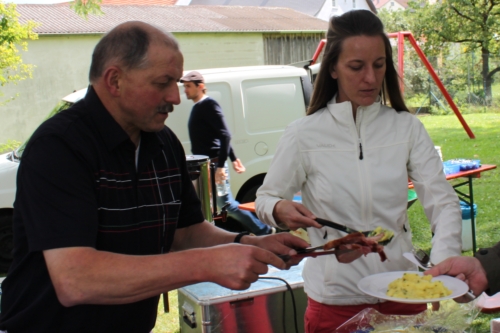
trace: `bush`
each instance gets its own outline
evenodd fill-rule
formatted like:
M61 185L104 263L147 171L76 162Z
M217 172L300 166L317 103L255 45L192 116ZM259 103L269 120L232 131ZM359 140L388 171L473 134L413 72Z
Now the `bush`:
M13 140L7 140L7 143L3 144L0 144L0 153L5 153L13 151L18 148L21 144L21 142Z

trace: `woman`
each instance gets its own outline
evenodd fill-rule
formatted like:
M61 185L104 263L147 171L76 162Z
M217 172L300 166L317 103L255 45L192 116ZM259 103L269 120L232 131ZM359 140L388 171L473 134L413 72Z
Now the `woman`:
M330 332L366 307L372 307L385 314L416 314L426 309L426 305L416 305L386 302L364 294L357 288L357 282L365 276L383 272L417 269L401 255L412 250L411 231L406 212L408 177L412 180L433 232L431 261L435 263L461 253L461 212L457 195L446 179L442 169L442 163L429 136L418 119L409 113L399 89L397 72L394 67L390 43L377 16L366 10L356 10L331 18L325 52L307 116L290 124L283 135L264 183L257 193L256 210L260 219L270 225L292 230L307 226L312 247L346 235L341 232L318 224L314 219L319 217L342 223L355 230L371 230L378 226L395 231L394 239L384 248L389 260L381 262L378 255L368 255L348 264L339 263L334 256L324 256L307 260L303 273L305 289L309 299L305 320L306 332ZM290 200L299 189L302 193L302 205ZM385 105L386 96L391 106Z

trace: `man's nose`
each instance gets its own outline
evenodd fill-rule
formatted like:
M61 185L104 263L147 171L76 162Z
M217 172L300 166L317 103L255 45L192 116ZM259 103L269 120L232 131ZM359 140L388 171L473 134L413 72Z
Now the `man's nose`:
M176 105L180 104L180 96L179 87L176 85L169 89L167 90L165 96L165 100L168 104L169 103Z

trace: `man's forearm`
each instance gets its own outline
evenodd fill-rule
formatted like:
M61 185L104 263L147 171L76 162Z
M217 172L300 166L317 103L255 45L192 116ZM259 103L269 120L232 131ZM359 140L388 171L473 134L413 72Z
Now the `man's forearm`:
M206 260L204 251L199 249L159 255L143 256L126 255L100 251L90 248L63 248L44 251L47 266L59 300L65 306L72 306L82 304L124 304L138 301L187 285L200 282L205 279L198 274L196 262Z
M207 221L190 226L185 228L177 229L172 249L174 251L195 248L206 247L223 244L232 243L236 235L236 233L229 232L215 226Z

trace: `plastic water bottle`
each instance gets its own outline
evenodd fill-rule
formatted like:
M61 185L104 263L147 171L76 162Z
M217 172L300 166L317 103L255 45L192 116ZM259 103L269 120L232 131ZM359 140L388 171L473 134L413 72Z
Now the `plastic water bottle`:
M227 167L225 167L224 170L226 175L226 179L221 183L217 183L216 185L217 191L217 195L219 196L223 196L228 194L229 190L229 175L228 171L229 171Z
M217 191L217 195L219 196L223 196L227 194L228 192L229 183L227 179L221 183L217 183L216 185Z

